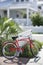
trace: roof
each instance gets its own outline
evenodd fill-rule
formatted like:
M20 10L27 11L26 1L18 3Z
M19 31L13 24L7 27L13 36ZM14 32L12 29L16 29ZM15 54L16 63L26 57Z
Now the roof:
M0 9L4 9L11 8L9 9L16 8L14 9L19 8L25 8L30 7L33 11L33 9L36 10L36 8L33 4L32 2L26 3L27 2L23 3L20 3L18 4L13 1L15 0L9 0L1 2L0 3Z
M0 8L7 7L11 5L13 1L14 0L10 0L6 1L0 2Z
M43 3L43 1L38 1L37 3L38 5L42 5Z

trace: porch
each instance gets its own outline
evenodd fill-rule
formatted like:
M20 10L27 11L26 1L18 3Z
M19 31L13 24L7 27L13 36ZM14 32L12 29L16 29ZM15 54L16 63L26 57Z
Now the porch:
M27 19L22 19L24 18L20 19L16 19L18 18L14 19L15 22L16 20L16 23L20 24L18 25L27 26L31 26L32 24L31 20L29 18L27 22Z
M28 26L32 25L32 23L29 17L31 15L29 14L35 13L33 11L27 8L23 8L25 9L13 9L1 10L1 17L3 17L14 18L12 19L20 25L27 26L28 24ZM2 14L2 12L3 12L3 13Z

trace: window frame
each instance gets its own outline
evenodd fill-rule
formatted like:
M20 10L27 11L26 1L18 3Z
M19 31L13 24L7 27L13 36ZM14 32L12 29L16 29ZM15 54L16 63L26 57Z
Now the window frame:
M21 2L24 2L24 0L21 0Z
M16 0L16 2L19 2L19 0Z

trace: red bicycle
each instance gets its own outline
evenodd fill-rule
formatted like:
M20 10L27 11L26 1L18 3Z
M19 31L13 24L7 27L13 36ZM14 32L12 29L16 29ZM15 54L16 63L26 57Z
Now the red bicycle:
M20 56L18 55L24 51L25 50L21 47L24 45L25 45L27 44L25 43L29 44L30 48L30 50L33 56L37 56L35 55L34 54L36 50L38 53L38 49L35 44L30 37L22 37L18 38L18 36L13 37L11 38L15 41L11 42L4 42L3 50L3 54L5 58L9 59L9 60L14 58L16 56ZM35 51L32 50L35 48ZM27 42L28 42L29 43L27 43Z

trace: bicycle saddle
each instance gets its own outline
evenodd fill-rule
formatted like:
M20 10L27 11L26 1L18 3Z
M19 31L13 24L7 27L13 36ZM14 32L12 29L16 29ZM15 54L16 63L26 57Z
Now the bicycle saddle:
M15 40L16 40L17 37L18 39L18 36L13 36L12 39Z

